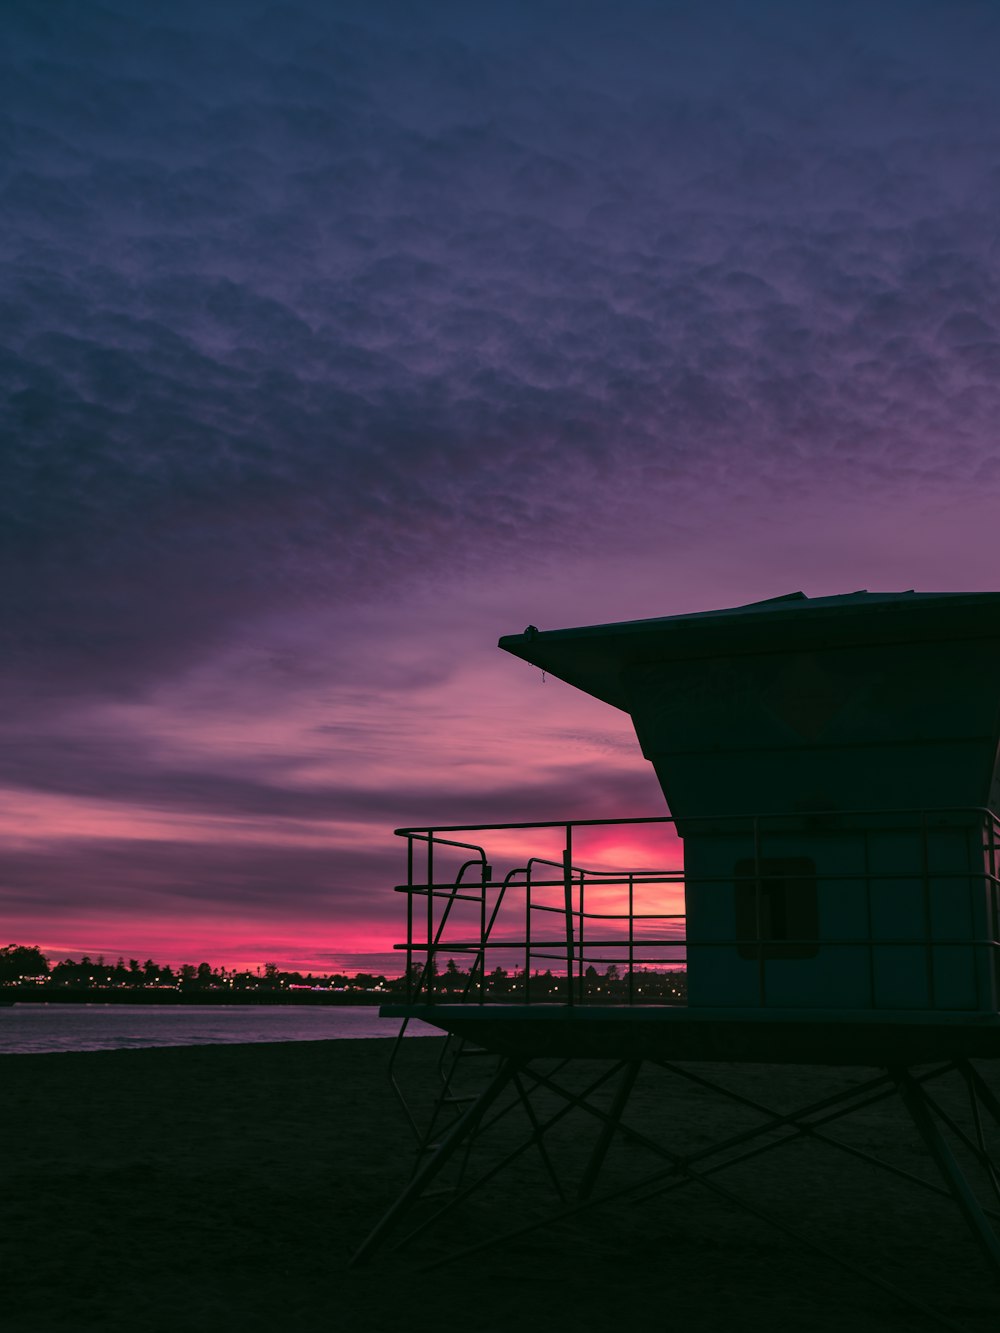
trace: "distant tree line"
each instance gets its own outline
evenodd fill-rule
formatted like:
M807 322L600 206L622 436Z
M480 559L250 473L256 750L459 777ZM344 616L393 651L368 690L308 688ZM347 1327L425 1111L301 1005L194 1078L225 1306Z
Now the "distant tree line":
M35 983L84 989L95 988L170 988L184 990L278 990L292 987L375 990L389 986L385 976L362 972L352 975L336 973L318 976L283 970L270 962L255 970L239 970L214 967L207 962L184 964L177 968L147 960L118 958L113 964L102 955L95 958L85 955L78 960L71 958L52 964L38 947L12 944L0 949L0 985Z
M50 965L48 960L37 947L13 944L0 948L0 983L10 983L28 979L32 980L47 978L50 974Z
M204 962L173 967L146 960L119 958L111 964L103 955L51 963L37 946L9 945L0 949L0 986L38 986L76 991L99 989L126 992L130 989L148 991L276 994L312 990L336 992L406 994L417 1000L431 991L438 998L457 1000L464 998L555 1000L568 997L567 977L547 970L506 969L498 965L484 975L479 968L462 971L451 958L441 970L414 963L408 976L388 979L383 975L366 973L317 975L283 970L271 961L254 970L229 970ZM599 1002L654 1000L682 1003L686 997L686 973L641 967L630 970L611 963L602 974L592 965L572 978L573 996Z
M449 959L441 971L417 965L410 970L410 993L418 998L429 990L441 998L479 998L482 994L495 999L553 1001L568 998L569 984L566 975L544 970L507 969L496 967L483 975L480 970L461 971L453 959ZM603 973L591 964L572 977L573 997L609 1002L653 1000L678 1003L686 1002L686 973L682 970L664 970L644 967L626 968L611 962Z

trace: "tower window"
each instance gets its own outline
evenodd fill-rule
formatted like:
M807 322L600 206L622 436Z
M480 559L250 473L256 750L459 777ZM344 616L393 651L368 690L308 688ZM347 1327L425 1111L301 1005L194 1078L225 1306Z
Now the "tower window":
M745 858L737 862L735 868L735 918L739 957L746 959L802 959L816 957L819 947L819 930L815 864L810 858Z

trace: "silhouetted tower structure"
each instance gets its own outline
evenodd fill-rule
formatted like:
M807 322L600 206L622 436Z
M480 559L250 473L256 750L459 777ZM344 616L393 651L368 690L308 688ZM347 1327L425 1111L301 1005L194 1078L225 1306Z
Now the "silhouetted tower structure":
M537 1141L546 1137L523 1086L540 1057L617 1061L621 1082L578 1187L589 1198L623 1118L636 1075L645 1063L695 1078L674 1062L719 1061L872 1066L878 1073L823 1103L843 1116L889 1091L898 1092L951 1194L992 1265L1000 1269L1000 1242L942 1131L942 1123L976 1153L1000 1201L997 1173L983 1136L983 1109L1000 1125L1000 1103L971 1059L1000 1057L1000 834L996 817L1000 728L1000 594L858 594L811 599L800 593L721 611L507 636L499 647L630 715L669 806L670 817L397 830L408 842L407 972L421 975L404 1005L385 1006L387 1015L421 1018L500 1057L499 1071L447 1133L429 1132L414 1180L361 1248L359 1259L371 1253L460 1146L466 1147L497 1098L515 1086ZM684 934L665 909L662 948L685 951L687 1004L633 1004L638 939L650 944L650 922L635 909L636 892L657 886L684 897ZM581 832L616 825L665 825L684 842L682 871L589 870L578 863ZM975 1140L940 1114L914 1067L943 1060L935 1076L958 1071L968 1090ZM533 855L500 876L482 838L545 829L561 833L561 855ZM585 964L626 945L630 986L613 1001L585 990ZM488 986L488 956L523 949L519 991L501 996ZM555 1003L532 1004L533 961L562 958L562 990ZM457 949L470 961L468 986L461 996L440 988L436 959ZM804 1108L744 1137L791 1125L809 1135L813 1108ZM471 903L479 923L472 935L449 936L449 924ZM697 1180L689 1162L663 1147L659 1156ZM463 862L449 881L439 871L447 853ZM625 896L623 912L606 906L613 891ZM560 1090L549 1074L534 1085ZM562 1090L571 1107L587 1101Z
M503 638L500 646L629 714L685 842L688 1001L698 1006L995 1013L997 1003L997 897L985 811L996 806L1000 695L1000 594L858 594L812 599L800 593L730 610Z

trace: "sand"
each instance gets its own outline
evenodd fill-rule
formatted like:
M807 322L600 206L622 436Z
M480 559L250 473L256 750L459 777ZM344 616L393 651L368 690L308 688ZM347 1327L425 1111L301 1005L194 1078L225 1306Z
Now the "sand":
M226 1329L427 1330L458 1326L480 1330L648 1327L701 1330L910 1330L936 1326L717 1195L691 1183L645 1203L619 1202L428 1271L427 1264L557 1207L537 1152L529 1152L404 1253L386 1249L364 1268L349 1268L349 1256L402 1188L412 1166L414 1141L385 1078L389 1041L361 1040L0 1057L0 1142L3 1146L1 1325L7 1333L92 1329L152 1333ZM814 1142L801 1142L717 1175L719 1184L769 1206L793 1229L808 1233L952 1315L969 1333L993 1333L1000 1318L1000 1291L952 1204ZM628 1112L634 1127L690 1150L754 1121L708 1093L651 1070L641 1076ZM762 1067L710 1068L749 1095L791 1107L867 1072ZM837 1133L903 1167L934 1176L896 1104L869 1109ZM431 1094L439 1041L407 1042L401 1072L418 1105ZM580 1165L600 1126L568 1117L552 1156ZM643 1178L655 1167L642 1148L620 1144L609 1154L606 1182ZM524 1138L520 1109L499 1123L476 1151L483 1163ZM470 1060L460 1073L471 1089L478 1076Z

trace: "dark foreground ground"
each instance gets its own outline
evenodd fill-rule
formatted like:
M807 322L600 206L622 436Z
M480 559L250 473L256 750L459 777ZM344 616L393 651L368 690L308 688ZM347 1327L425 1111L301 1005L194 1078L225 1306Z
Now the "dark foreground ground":
M426 1265L555 1207L538 1153L531 1150L402 1254L386 1249L364 1268L347 1267L353 1251L406 1181L414 1141L385 1079L388 1041L344 1041L0 1057L0 1326L8 1333L96 1329L150 1333L210 1330L384 1330L631 1329L821 1331L917 1330L939 1326L703 1187L689 1183L641 1204L621 1201L431 1270ZM816 1142L801 1141L717 1175L725 1188L772 1209L791 1227L873 1269L974 1333L995 1333L1000 1317L1000 1292L951 1203ZM756 1113L730 1109L707 1092L651 1070L642 1074L628 1111L630 1124L687 1152L754 1122ZM710 1070L750 1097L791 1108L867 1072L713 1066ZM835 1129L839 1136L908 1170L935 1178L897 1105L875 1106ZM403 1073L418 1105L433 1085L438 1040L406 1042ZM552 1151L557 1169L581 1164L601 1125L568 1117ZM641 1177L657 1168L640 1145L613 1148L606 1182ZM482 1142L483 1161L524 1139L524 1115L518 1107ZM997 1074L979 1066L995 1088Z

